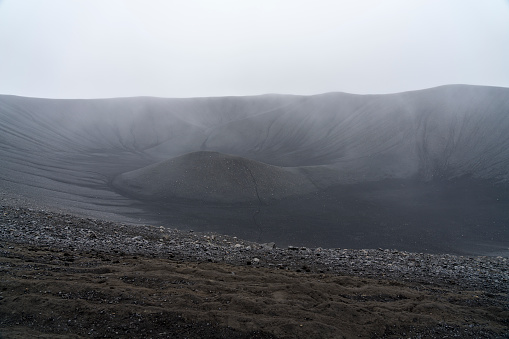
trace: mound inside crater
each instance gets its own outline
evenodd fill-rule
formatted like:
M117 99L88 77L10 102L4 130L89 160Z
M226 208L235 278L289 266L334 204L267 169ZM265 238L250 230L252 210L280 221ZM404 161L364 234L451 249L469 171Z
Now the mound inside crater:
M316 189L306 175L297 168L278 167L240 157L214 152L199 151L187 154L118 175L113 181L113 186L125 194L144 200L168 200L181 199L228 203L238 203L254 201L266 202L296 195L308 193Z

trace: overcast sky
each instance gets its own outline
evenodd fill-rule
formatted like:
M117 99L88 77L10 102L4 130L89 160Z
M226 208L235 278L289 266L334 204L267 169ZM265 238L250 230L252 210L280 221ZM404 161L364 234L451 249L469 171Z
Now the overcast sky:
M509 0L286 0L124 0L0 0L0 93L37 97L62 98L86 98L140 96L179 97L250 95L268 93L313 94L337 91L362 94L398 92L458 83L509 87Z

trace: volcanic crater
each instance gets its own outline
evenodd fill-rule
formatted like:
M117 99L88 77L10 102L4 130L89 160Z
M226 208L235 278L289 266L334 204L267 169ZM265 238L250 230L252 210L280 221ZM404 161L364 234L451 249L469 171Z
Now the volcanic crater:
M354 248L396 248L402 250L439 253L509 255L509 136L509 89L483 86L449 85L417 91L383 95L361 95L334 93L306 96L272 94L248 97L170 99L146 97L79 100L36 99L4 95L0 96L0 184L3 204L22 200L25 205L136 224L148 223L187 230L211 231L258 241L285 245Z

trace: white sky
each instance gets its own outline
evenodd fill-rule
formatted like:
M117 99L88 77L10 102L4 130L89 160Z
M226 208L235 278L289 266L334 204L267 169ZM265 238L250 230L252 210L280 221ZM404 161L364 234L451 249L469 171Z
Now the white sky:
M458 83L509 87L509 0L200 0L0 0L0 93L37 97L64 98L88 98L130 96L190 97L205 96L250 95L268 93L313 94L337 91L356 93L390 93Z

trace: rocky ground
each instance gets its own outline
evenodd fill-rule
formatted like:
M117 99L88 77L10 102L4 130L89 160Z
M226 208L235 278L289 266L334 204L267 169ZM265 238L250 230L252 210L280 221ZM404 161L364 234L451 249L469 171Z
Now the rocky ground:
M384 249L356 250L291 247L279 248L274 244L258 244L223 235L181 231L153 226L135 226L47 211L2 205L0 212L0 338L45 337L49 338L112 337L185 338L335 338L347 337L426 338L442 337L509 338L509 259L504 257L474 257L413 253Z

